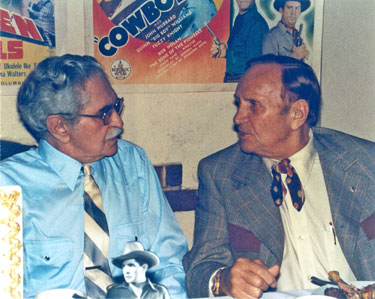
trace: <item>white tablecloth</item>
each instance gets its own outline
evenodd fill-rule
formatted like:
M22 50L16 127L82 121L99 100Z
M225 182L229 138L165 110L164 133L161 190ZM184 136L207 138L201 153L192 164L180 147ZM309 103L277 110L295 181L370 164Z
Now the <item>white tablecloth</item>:
M276 292L272 292L264 293L262 297L260 298L265 299L292 299L299 298L299 297L311 295L313 290L295 290L297 291L292 291Z
M312 295L313 290L296 290L294 291L276 292L272 292L264 293L261 299L296 299L300 297ZM228 296L224 296L222 297L216 297L214 298L227 299L233 299L233 298ZM201 299L209 299L207 298L198 298Z

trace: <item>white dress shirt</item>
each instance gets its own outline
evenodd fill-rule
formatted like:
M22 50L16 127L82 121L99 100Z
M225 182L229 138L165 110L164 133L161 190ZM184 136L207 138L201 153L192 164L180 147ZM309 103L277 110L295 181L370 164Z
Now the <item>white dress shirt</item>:
M337 270L342 278L347 281L351 281L356 280L347 262L335 233L332 221L332 216L326 187L318 153L314 147L313 142L313 135L311 131L308 144L302 149L290 157L291 164L295 169L301 181L305 194L305 202L300 212L293 207L289 191L284 199L280 209L285 235L285 239L283 259L277 284L277 291L314 288L317 286L310 282L309 277L314 276L324 279L328 278L328 272L332 270ZM271 173L272 163L278 163L279 162L266 158L262 159ZM286 174L281 174L284 185L287 189L287 185L285 182Z

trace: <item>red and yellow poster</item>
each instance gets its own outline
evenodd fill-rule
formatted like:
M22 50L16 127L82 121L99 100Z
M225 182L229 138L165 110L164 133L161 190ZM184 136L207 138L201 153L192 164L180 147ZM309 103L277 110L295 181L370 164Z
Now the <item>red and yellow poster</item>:
M54 4L52 0L1 0L0 5L0 68L1 86L20 86L31 71L40 61L49 56L55 55L55 33Z
M230 28L230 0L93 0L94 30L95 56L103 65L109 76L112 83L117 84L161 84L192 83L222 83L225 70L225 59L214 59L210 50L214 39L218 41L227 41Z

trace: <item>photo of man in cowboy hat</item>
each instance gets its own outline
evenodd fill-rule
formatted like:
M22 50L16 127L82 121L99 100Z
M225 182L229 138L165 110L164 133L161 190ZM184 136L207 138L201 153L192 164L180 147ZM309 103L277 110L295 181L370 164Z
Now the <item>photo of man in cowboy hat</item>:
M310 54L306 46L303 42L301 36L302 26L299 31L296 28L296 24L302 12L306 11L310 7L311 3L310 0L297 0L293 1L281 0L274 0L273 8L281 14L281 19L276 26L269 31L265 37L263 44L263 54L269 54L290 56L300 60L307 59Z
M118 257L113 259L112 263L116 266L123 269L124 282L120 284L115 284L109 287L106 298L136 298L169 299L169 295L165 287L161 285L152 283L146 274L147 271L152 269L159 264L159 257L150 251L145 251L142 244L139 242L130 242L125 245L124 255Z

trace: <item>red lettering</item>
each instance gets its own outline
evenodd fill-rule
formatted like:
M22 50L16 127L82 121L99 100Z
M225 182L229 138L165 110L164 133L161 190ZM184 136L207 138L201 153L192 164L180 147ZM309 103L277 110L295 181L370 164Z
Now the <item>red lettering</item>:
M15 28L12 27L11 21L11 17L8 11L3 9L0 9L0 30L3 31L10 33L16 34L16 32Z
M0 41L0 59L22 59L23 57L23 42L21 41L8 41L7 44L7 50L3 51L3 41Z
M20 35L27 37L30 37L34 39L42 41L43 39L40 34L33 21L27 17L23 18L20 15L13 13L13 17L18 28Z
M3 41L0 41L0 59L7 59L7 54L5 53L3 53L2 44L3 46Z
M8 41L8 59L22 59L23 57L23 42L21 41Z

